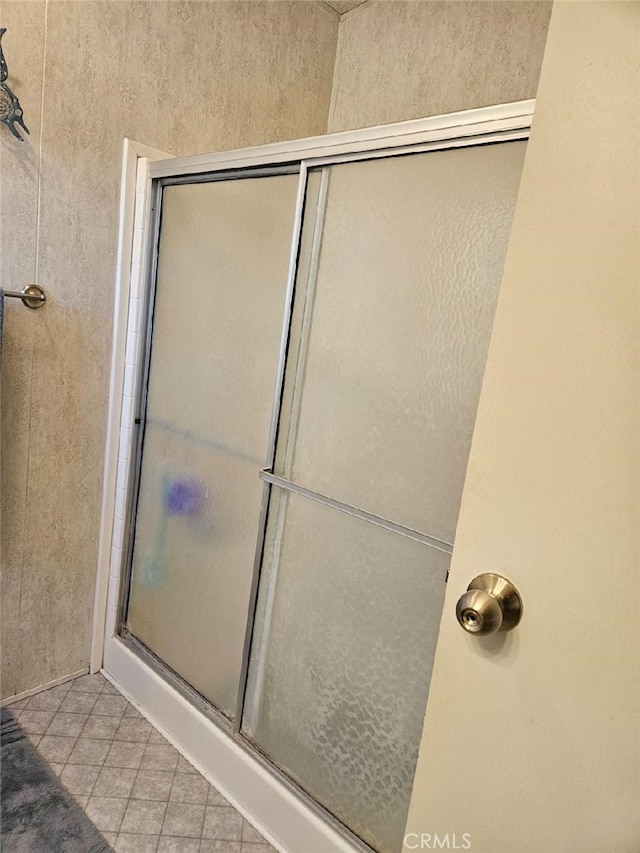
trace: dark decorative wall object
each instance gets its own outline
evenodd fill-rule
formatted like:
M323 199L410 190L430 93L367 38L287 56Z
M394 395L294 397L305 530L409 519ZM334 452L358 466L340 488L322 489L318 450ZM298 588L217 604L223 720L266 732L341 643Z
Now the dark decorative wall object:
M0 28L0 121L6 125L15 138L23 142L24 140L16 126L17 125L25 132L29 135L29 131L24 122L22 109L17 97L5 82L8 76L8 70L1 44L2 37L6 31L6 28Z

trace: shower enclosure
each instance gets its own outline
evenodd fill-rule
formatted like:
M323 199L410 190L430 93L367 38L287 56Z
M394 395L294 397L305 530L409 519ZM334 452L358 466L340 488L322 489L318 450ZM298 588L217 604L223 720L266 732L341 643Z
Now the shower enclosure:
M531 102L206 158L169 161L152 166L143 344L139 352L137 405L130 414L134 436L116 632L106 642L119 643L277 780L345 837L348 848L400 851L422 731L449 564L487 350L530 122Z

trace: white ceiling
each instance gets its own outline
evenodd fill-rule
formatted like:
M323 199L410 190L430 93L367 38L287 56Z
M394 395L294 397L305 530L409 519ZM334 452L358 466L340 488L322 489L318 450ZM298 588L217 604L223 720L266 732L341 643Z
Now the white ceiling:
M362 4L365 0L325 0L326 4L339 13L343 14Z

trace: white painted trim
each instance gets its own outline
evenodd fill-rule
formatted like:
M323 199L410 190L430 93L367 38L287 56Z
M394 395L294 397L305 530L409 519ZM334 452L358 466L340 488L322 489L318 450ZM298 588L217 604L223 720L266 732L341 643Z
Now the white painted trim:
M464 144L464 139L483 137L483 141L519 136L530 127L535 102L526 101L415 121L241 150L151 163L125 144L120 240L108 430L106 449L99 568L92 653L92 672L99 669L104 658L104 672L145 715L184 754L281 853L352 853L358 848L294 794L292 790L243 749L239 743L198 710L116 636L129 476L131 468L135 389L144 330L140 329L146 250L148 239L151 179L203 173L235 168L331 158L346 158L367 152L397 151L408 146L427 146L450 139L453 145Z
M87 674L90 670L86 667L84 668L51 681L39 686L22 692L5 699L0 703L3 708L23 699L25 699L62 684Z
M199 771L281 853L355 853L351 843L316 814L214 723L203 715L116 637L106 644L104 674L138 709Z
M530 126L535 104L534 99L496 106L486 107L422 119L307 138L237 150L174 159L169 162L152 164L151 178L188 175L221 170L320 158L335 155L351 154L379 148L395 148L411 145L526 128Z
M103 489L93 621L90 660L90 672L98 672L102 666L108 594L109 570L111 556L116 492L117 465L123 398L124 374L124 355L127 333L130 287L134 246L134 222L136 211L136 182L139 161L143 158L150 160L168 159L174 156L125 137L123 148L117 266L116 270L115 299L108 417L103 476Z

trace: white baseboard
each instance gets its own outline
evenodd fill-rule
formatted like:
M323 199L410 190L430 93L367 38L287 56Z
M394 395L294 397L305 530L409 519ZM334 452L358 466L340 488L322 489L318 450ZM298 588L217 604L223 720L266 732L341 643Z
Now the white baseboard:
M27 690L13 696L2 699L0 704L4 707L12 704L23 699L28 698L39 693L89 673L89 667L87 667L46 683L37 687Z

